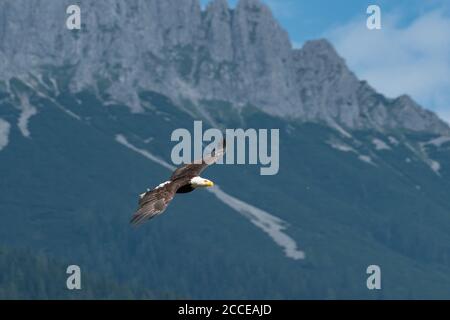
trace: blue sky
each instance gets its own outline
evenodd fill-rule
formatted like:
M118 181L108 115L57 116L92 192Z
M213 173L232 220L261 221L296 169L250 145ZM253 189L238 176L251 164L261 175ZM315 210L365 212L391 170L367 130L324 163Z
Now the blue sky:
M310 39L327 38L334 44L338 52L346 61L359 78L366 80L380 92L390 97L394 97L405 93L410 95L423 106L437 112L444 119L450 123L450 0L347 0L343 1L327 0L261 0L271 8L276 18L288 32L295 47L301 47L304 42ZM371 4L380 5L382 16L382 30L368 30L366 26L366 8ZM230 6L234 7L238 0L229 0ZM201 0L203 5L210 1Z

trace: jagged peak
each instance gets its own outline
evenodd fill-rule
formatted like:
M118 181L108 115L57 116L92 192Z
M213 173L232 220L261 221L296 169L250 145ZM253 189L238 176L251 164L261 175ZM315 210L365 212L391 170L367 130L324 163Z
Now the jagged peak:
M138 1L134 4L113 0L119 6L108 6L102 1L89 2L88 31L81 34L83 41L76 41L66 37L64 28L56 28L45 21L56 21L60 11L43 5L39 8L45 16L43 23L34 19L23 21L14 13L25 8L25 1L8 3L12 9L2 11L7 17L1 41L4 45L0 50L0 60L9 61L0 69L0 79L7 79L13 75L33 70L40 70L41 65L63 66L73 57L83 57L77 65L70 88L92 87L98 73L112 78L110 92L116 100L128 102L138 88L145 87L177 98L181 96L196 96L227 100L237 104L250 103L269 113L289 117L296 117L311 121L330 119L349 128L368 128L373 122L363 120L369 112L374 113L368 118L376 119L377 128L391 122L391 127L398 126L420 130L434 128L444 131L449 130L423 109L410 97L406 95L393 99L387 99L356 78L328 40L322 39L305 42L301 49L293 49L287 33L274 17L268 5L261 0L240 0L235 9L230 9L228 0L211 0L203 12L199 0ZM38 37L24 30L42 30L43 37ZM109 31L103 35L100 26L107 26ZM113 65L121 65L120 70L107 69ZM186 89L179 89L179 82L186 82ZM116 25L120 20L120 28L108 28ZM120 81L115 81L114 77L119 77ZM405 122L415 122L412 126ZM166 62L169 68L163 68ZM18 30L17 25L24 26Z
M205 13L207 17L229 17L231 8L230 10L227 0L214 0L210 2L209 2L205 10Z
M320 69L325 72L329 72L332 70L339 71L339 74L347 74L354 78L354 76L349 69L345 61L337 52L332 44L327 39L319 39L317 40L310 40L305 42L301 49L295 49L293 54L295 59L299 62L302 68L306 66L312 69Z
M228 2L227 0L213 0L209 2L206 7L206 11L212 11L221 10L219 11L227 10L229 9Z
M265 16L269 16L274 19L272 13L271 9L264 3L260 0L240 0L237 5L236 7L236 11L238 12L249 11L256 13L261 13Z
M337 52L332 44L328 40L324 39L319 39L317 40L310 40L305 42L303 46L300 50L303 54L307 56L314 57L319 56L323 58L324 57L329 61L334 63L339 64L346 69L348 69L345 61Z
M402 105L417 105L417 103L411 98L412 97L406 94L402 94L404 95L401 95L396 98L395 97L395 102L396 102Z
M240 0L233 12L235 18L236 24L240 26L236 32L249 32L249 37L255 44L255 39L263 40L265 49L275 52L280 51L289 51L292 49L288 34L281 26L273 15L271 10L268 5L259 0ZM277 59L280 57L273 57Z
M324 52L332 54L338 56L338 54L331 43L326 39L322 38L321 39L313 40L309 40L305 42L302 48L302 50L307 51L314 51L315 53L320 52Z

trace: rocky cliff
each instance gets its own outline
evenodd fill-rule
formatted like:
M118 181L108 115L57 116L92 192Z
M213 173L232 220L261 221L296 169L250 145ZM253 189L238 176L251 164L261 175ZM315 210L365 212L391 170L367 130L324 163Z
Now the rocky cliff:
M450 128L434 114L421 108L407 96L391 99L387 99L353 74L328 41L322 40L306 42L302 49L293 49L287 34L279 25L266 5L261 0L240 0L235 9L230 9L226 0L211 1L203 11L198 0L138 0L131 2L116 0L80 1L82 24L82 30L69 31L65 26L67 6L73 1L45 0L5 0L0 3L0 79L7 80L14 76L25 78L33 75L38 78L45 69L71 66L70 90L74 92L87 88L111 99L125 103L135 112L143 110L137 94L142 88L159 92L177 101L189 100L195 104L202 100L222 100L230 102L236 107L250 104L271 114L283 117L297 118L305 121L322 122L349 130L358 129L427 131L432 133L449 134Z

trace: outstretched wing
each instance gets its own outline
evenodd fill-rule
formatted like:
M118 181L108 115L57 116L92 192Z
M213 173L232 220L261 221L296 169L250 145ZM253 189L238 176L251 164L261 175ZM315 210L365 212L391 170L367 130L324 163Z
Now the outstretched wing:
M214 163L224 155L226 150L226 141L224 138L218 145L211 153L209 156L202 159L201 163L196 163L201 161L196 161L193 163L185 165L175 170L170 179L171 180L175 180L185 176L199 176L200 174L205 168Z
M131 224L138 225L162 213L167 207L170 202L173 198L179 186L178 183L170 182L162 186L154 189L145 193L139 201L139 209L136 211L131 220Z

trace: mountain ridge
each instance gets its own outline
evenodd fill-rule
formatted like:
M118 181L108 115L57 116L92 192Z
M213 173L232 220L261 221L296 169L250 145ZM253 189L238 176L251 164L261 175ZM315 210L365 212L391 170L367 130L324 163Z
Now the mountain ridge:
M145 89L161 93L180 103L187 100L198 106L200 100L218 100L227 101L237 108L250 104L272 115L303 121L322 122L333 127L340 126L347 130L372 129L379 131L406 130L450 135L450 127L432 112L424 109L407 96L389 99L378 93L367 83L358 79L326 39L307 41L301 49L293 49L287 33L274 18L268 6L259 0L240 0L235 9L230 9L226 0L213 0L202 10L198 0L137 1L132 5L126 5L118 1L80 1L82 12L82 30L69 31L64 26L67 1L38 0L29 6L19 1L3 1L0 5L1 18L5 23L0 38L0 58L3 80L8 80L14 75L20 74L25 78L30 74L39 76L44 68L73 66L73 74L69 84L71 91L75 93L87 88L96 92L106 92L111 100L128 104L133 112L142 112L143 108L139 101L139 92ZM21 12L23 6L35 11ZM17 28L18 23L28 27Z

